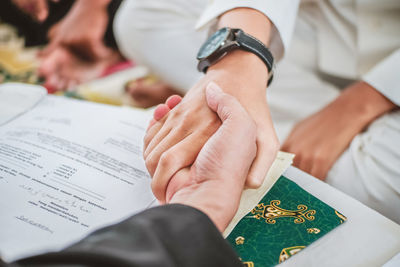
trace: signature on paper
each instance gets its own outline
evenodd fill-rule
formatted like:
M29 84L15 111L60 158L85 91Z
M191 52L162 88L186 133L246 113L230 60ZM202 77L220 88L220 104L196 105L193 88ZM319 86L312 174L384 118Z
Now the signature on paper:
M42 230L50 233L53 234L53 230L44 225L34 221L22 215L18 216L15 216L15 218L19 220L29 224Z

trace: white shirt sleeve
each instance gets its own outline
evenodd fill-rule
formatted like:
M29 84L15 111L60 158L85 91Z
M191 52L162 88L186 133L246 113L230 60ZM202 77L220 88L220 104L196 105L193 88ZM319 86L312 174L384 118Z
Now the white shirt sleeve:
M400 47L389 56L384 59L375 66L367 73L361 79L366 82L372 86L386 97L391 101L398 106L400 106Z
M256 9L266 15L274 25L271 32L270 49L276 60L281 59L288 48L293 31L299 5L299 0L210 0L210 2L196 24L196 28L201 28L212 23L216 23L216 18L229 10L240 7L244 7Z

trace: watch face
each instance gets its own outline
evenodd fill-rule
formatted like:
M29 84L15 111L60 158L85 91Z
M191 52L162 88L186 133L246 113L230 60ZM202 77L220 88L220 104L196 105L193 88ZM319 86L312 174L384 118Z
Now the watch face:
M201 60L202 59L206 58L216 51L228 37L230 32L228 28L222 28L212 35L203 45L200 49L197 55L197 59Z

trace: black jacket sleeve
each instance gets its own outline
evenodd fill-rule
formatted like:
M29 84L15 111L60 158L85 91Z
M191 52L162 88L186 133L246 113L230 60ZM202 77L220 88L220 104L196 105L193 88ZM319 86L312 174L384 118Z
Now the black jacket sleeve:
M235 252L223 238L217 229L207 216L198 210L184 205L174 204L149 209L134 216L116 225L96 231L78 243L60 252L45 254L24 259L12 264L16 266L71 266L75 265L84 266L181 266L189 267L194 266L208 267L242 266Z

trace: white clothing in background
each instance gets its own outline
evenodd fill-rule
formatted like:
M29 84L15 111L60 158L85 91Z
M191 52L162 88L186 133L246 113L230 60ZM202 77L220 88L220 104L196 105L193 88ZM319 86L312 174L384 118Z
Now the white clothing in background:
M237 0L233 1L181 0L125 0L117 12L114 22L114 34L119 48L125 57L130 58L149 67L153 73L157 75L163 80L182 92L188 91L191 87L202 75L197 70L197 64L196 55L200 47L207 38L209 28L216 22L216 18L226 11L236 7L248 7L255 8L268 16L274 24L271 41L271 51L277 59L282 57L284 49L288 47L293 28L299 0Z
M319 74L329 75L331 79L344 78L353 80L362 79L369 83L396 104L400 104L400 12L400 0L310 0L301 2L298 19L294 20L298 7L298 1L292 0L269 1L265 0L216 0L212 1L200 0L152 0L140 1L128 0L123 3L117 14L114 25L117 43L124 55L148 66L165 81L183 91L187 91L201 76L197 71L195 57L200 46L207 39L208 29L220 14L235 7L248 7L256 9L268 16L274 24L271 43L271 49L276 58L280 58L285 51L288 57L279 64L273 84L268 90L268 100L277 132L281 142L287 137L295 123L317 111L334 99L339 93L338 87L321 79ZM400 119L400 110L383 116L370 125L369 129L355 137L350 146L337 161L328 174L327 182L400 224ZM195 25L202 30L195 32ZM292 38L292 43L289 50L289 42ZM294 35L291 37L295 25Z
M394 103L400 106L400 0L309 0L301 2L299 17L311 27L311 32L315 37L312 44L308 41L302 46L293 47L289 52L295 62L304 65L313 64L313 70L327 74L337 78L344 78L352 80L363 80L370 84ZM313 61L303 57L295 56L307 49L307 45L311 45L315 48ZM303 39L304 35L297 38Z
M207 30L199 31L195 31L196 20L207 5L207 0L190 0L186 1L182 0L126 0L121 5L115 17L114 24L114 33L119 49L125 57L132 59L138 63L149 67L152 72L166 82L182 92L188 91L192 86L202 75L197 70L197 64L196 55L201 45L207 37Z

